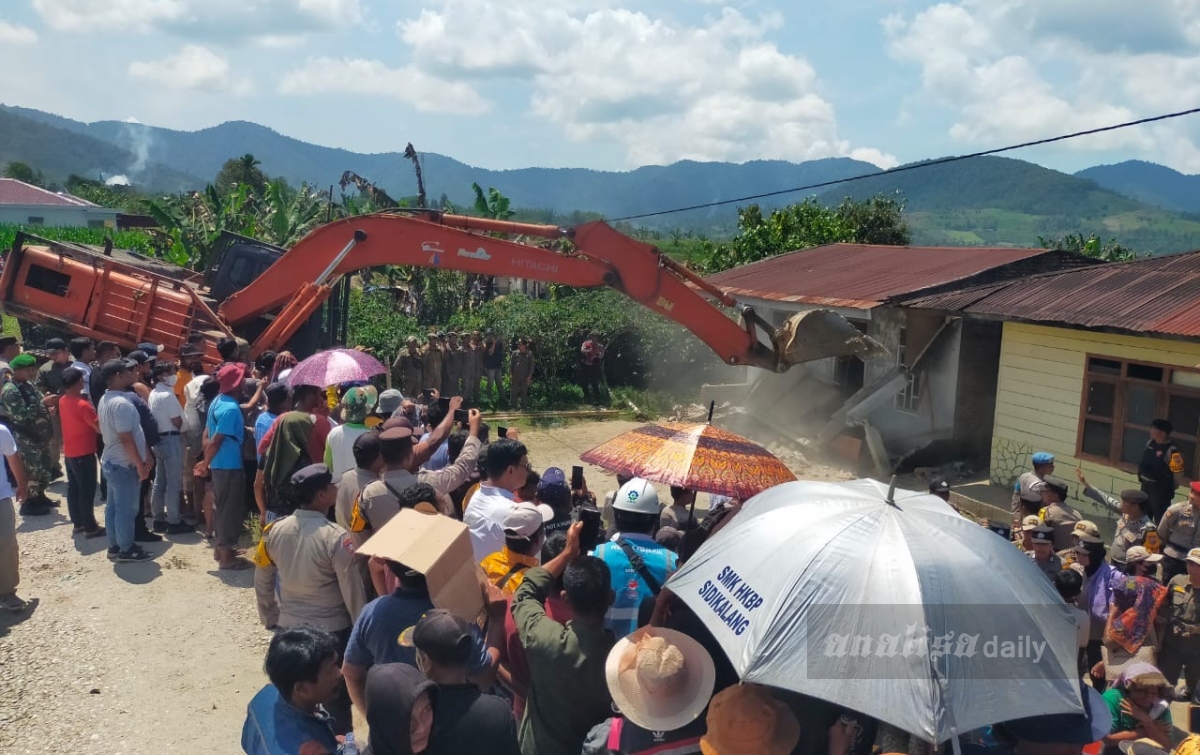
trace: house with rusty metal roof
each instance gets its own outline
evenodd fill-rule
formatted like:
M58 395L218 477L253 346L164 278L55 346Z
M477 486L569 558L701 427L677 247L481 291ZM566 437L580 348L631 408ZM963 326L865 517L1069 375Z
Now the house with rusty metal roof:
M116 228L119 210L106 208L68 193L52 191L10 178L0 178L0 223L29 226L97 228Z
M908 300L906 306L936 316L1002 327L990 455L991 482L1006 487L1031 466L1030 455L1041 450L1055 454L1060 476L1071 480L1070 502L1101 522L1112 513L1098 510L1075 483L1072 467L1081 468L1090 484L1111 495L1140 486L1136 469L1147 447L1152 420L1164 417L1174 425L1173 439L1183 459L1179 481L1200 479L1200 251L1063 271L925 295Z
M789 427L800 426L823 443L844 436L864 440L878 473L890 472L893 462L940 440L959 456L987 457L991 439L992 395L1000 349L1000 324L950 317L904 306L909 299L1096 264L1093 259L1058 250L1015 248L883 246L839 243L784 254L709 276L707 280L751 307L777 327L795 313L824 308L837 311L883 347L877 356L865 360L855 357L822 360L804 365L804 387L798 391L793 378L752 375L751 400Z

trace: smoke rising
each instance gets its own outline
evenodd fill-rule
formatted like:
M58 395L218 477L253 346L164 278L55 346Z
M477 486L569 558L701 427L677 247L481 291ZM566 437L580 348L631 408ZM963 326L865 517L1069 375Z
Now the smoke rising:
M124 174L120 174L109 177L105 182L105 185L110 186L130 186L131 183L128 177Z
M113 177L110 182L118 178L124 178L126 186L129 182L129 175L136 179L144 172L150 161L150 152L153 146L153 138L149 128L134 119L129 119L120 126L121 141L134 156L134 161L127 167L125 175Z

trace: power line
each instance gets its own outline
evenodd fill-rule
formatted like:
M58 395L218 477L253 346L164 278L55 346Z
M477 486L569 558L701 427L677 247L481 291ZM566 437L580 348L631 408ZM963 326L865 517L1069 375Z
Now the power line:
M730 199L609 219L609 223L641 219L744 202L837 185L951 163L1036 146L1167 120L1200 113L1200 107L1082 131L961 155L941 158L901 166L877 172Z

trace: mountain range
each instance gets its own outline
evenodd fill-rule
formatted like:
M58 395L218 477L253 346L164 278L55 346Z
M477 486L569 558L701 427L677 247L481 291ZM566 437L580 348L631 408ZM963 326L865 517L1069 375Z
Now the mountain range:
M785 190L793 187L864 177L860 180L808 192L787 193L758 202L770 208L815 195L824 203L885 193L902 195L915 243L963 245L1037 245L1039 237L1097 233L1139 251L1158 253L1200 248L1200 176L1189 176L1159 165L1136 161L1094 167L1071 175L1019 160L997 157L977 158L881 176L876 166L847 158L831 158L804 162L756 161L741 164L685 162L618 172L565 168L529 168L499 171L473 167L443 155L420 153L428 196L470 206L472 183L499 189L515 207L545 209L548 220L564 221L579 210L614 218ZM41 111L0 105L0 164L16 159L28 163L53 181L75 174L129 182L145 190L172 192L203 187L230 157L253 153L267 174L322 187L336 184L345 170L357 173L397 197L416 194L412 165L400 152L367 154L309 144L254 123L235 121L196 131L180 131L117 121L85 123ZM729 233L736 225L736 203L638 220L637 224L663 230L681 228L711 235Z

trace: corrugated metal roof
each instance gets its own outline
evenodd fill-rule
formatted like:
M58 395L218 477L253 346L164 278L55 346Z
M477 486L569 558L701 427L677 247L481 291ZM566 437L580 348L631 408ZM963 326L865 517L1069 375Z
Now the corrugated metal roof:
M905 302L910 307L962 312L997 318L1194 338L1200 338L1200 251L1052 273L991 285L921 297Z
M733 295L834 307L871 308L889 299L968 279L995 268L1044 255L1060 254L1041 249L966 247L915 247L844 244L838 243L792 252L719 273L706 280Z
M66 193L57 193L10 178L0 178L0 205L57 206L86 207L100 207L94 203Z

